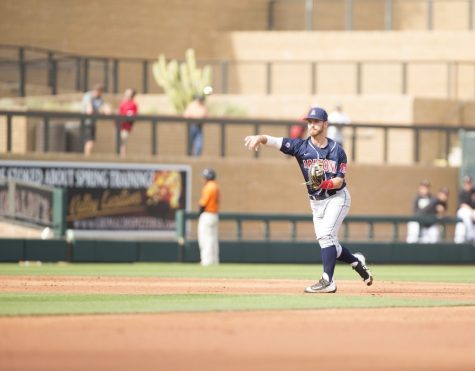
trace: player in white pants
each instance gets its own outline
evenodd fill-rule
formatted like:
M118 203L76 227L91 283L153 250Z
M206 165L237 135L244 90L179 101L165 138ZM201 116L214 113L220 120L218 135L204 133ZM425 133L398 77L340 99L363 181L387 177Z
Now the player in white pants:
M201 265L206 266L215 264L219 264L219 242L218 238L219 206L220 198L219 187L216 181L215 182L216 175L215 171L211 169L204 169L202 176L205 180L205 184L202 190L202 194L199 202L200 210L200 215L198 223L198 240L200 251Z
M475 244L475 189L473 183L473 179L469 176L465 176L463 180L463 186L459 194L459 208L457 212L457 217L463 221L457 223L455 231L454 242L459 243L470 242Z
M354 254L340 244L337 237L340 226L348 212L351 202L351 197L346 188L345 176L347 159L343 148L336 142L326 137L326 133L328 126L328 115L324 109L317 107L312 107L306 117L308 124L308 131L310 136L306 139L277 138L266 135L253 135L245 138L245 145L250 149L258 150L262 144L277 148L284 153L295 157L306 182L309 180L308 170L312 164L318 161L322 161L325 174L325 179L317 190L307 184L307 189L310 200L316 236L321 248L323 267L322 278L316 283L306 288L305 293L336 293L336 285L333 279L334 271L337 259L350 264L357 272L368 286L372 284L373 278L366 266L364 256L358 253Z
M199 218L198 229L198 242L200 247L201 265L206 266L220 263L219 262L219 251L218 232L218 228L219 218L217 213L202 212Z

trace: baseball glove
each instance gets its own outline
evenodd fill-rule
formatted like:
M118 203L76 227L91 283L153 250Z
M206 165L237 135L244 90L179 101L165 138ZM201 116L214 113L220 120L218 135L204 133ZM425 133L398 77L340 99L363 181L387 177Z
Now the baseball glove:
M308 170L308 179L309 179L305 184L311 188L313 190L318 190L320 187L324 179L324 175L323 164L321 160L318 160L311 165Z

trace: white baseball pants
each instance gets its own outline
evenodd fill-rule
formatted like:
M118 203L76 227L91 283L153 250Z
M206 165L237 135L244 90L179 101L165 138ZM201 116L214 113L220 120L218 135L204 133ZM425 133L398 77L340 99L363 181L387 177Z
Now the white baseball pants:
M435 243L439 242L440 238L440 226L436 224L429 227L421 227L419 223L414 221L412 221L407 224L407 234L406 243Z
M219 264L219 252L218 229L219 216L215 213L204 212L199 216L198 227L198 240L200 251L201 265L206 266L214 264Z
M475 227L474 223L475 217L475 210L470 209L466 207L460 207L457 212L457 217L461 219L464 222L457 222L455 230L454 242L457 243L471 242L475 241Z
M338 258L341 255L342 249L338 241L338 231L344 219L348 213L351 205L351 197L346 187L334 195L322 200L310 200L310 204L313 214L313 220L316 237L322 249L334 245L336 248Z

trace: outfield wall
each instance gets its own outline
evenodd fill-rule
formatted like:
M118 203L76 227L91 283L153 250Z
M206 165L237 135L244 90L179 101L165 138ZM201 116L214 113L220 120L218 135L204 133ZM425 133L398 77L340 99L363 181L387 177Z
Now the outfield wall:
M92 163L109 162L153 164L185 164L191 166L191 209L197 211L203 180L201 175L203 168L212 167L217 171L217 179L221 187L221 212L269 213L310 213L309 201L302 183L302 175L298 166L293 158L286 156L271 148L264 149L262 158L252 159L252 151L245 150L242 144L242 135L235 137L243 157L225 158L214 156L204 156L200 158L192 158L185 156L166 156L154 157L133 156L125 160L118 160L116 156L110 155L91 156L88 160ZM423 179L430 179L434 193L444 185L450 189L448 215L455 216L457 204L459 169L454 167L436 167L432 165L405 165L359 164L350 162L348 166L347 181L352 197L352 205L350 213L354 215L408 215L412 213L412 204L419 182ZM32 156L6 156L2 159L34 161L86 161L82 155L60 155L51 153Z
M1 0L0 5L2 20L0 27L0 43L31 45L95 55L155 57L160 51L171 57L182 57L185 48L194 47L202 58L212 58L217 56L213 46L219 34L230 31L266 31L268 0L218 0L196 1L138 0L133 2L122 0L89 0L64 2L56 0ZM434 17L433 30L468 30L468 1L434 1L433 8ZM393 26L395 30L427 30L427 0L398 0L393 2L394 19ZM315 1L314 30L345 30L345 0ZM355 30L384 30L384 1L360 1L354 1L354 13L353 24ZM304 1L282 1L275 6L274 23L278 30L305 29ZM320 48L320 53L328 50Z
M51 262L65 261L72 262L106 262L121 263L144 262L176 262L199 263L199 250L197 241L188 241L184 249L174 241L118 241L96 240L78 240L72 244L67 244L65 240L42 240L0 239L0 262L36 261ZM370 263L433 264L475 264L475 248L469 244L440 243L436 244L412 244L381 242L366 243L362 242L354 243L349 242L344 245L352 251L359 251L365 255ZM295 243L285 242L243 241L238 242L226 241L220 241L220 259L222 263L321 263L320 249L316 242Z

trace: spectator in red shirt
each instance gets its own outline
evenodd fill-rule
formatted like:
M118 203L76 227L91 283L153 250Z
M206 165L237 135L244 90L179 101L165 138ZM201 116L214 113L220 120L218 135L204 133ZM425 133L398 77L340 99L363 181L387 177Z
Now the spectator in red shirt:
M125 116L135 116L138 111L138 107L134 99L137 92L133 89L128 88L124 94L124 98L120 104L119 109L119 114ZM134 123L133 117L122 121L120 129L120 139L121 137L120 153L121 157L124 157L126 153L126 144Z

